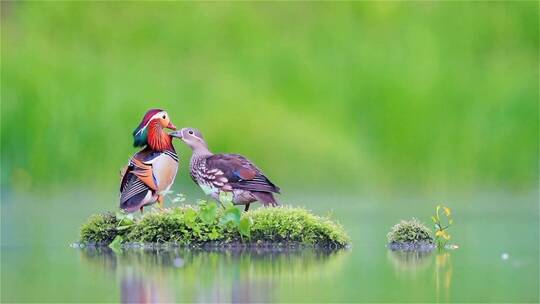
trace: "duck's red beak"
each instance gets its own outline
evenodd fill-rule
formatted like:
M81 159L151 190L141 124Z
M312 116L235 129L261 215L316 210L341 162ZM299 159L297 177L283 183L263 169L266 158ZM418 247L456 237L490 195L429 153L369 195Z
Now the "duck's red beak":
M173 124L171 123L173 122L169 122L169 123L166 128L173 130L177 130L177 127Z

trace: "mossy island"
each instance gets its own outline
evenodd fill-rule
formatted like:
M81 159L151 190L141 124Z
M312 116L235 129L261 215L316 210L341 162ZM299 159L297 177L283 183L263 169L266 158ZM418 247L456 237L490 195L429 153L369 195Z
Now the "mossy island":
M340 224L328 218L315 215L306 209L287 206L271 208L261 208L242 213L235 206L217 207L215 203L202 202L195 206L189 205L147 212L139 218L129 214L107 212L91 216L81 228L79 246L107 246L123 248L156 246L160 247L175 246L215 249L215 248L284 247L290 248L305 247L328 249L337 249L349 246L350 238Z
M418 220L414 218L410 220L402 220L391 228L391 231L387 234L388 248L392 250L407 250L426 251L430 251L436 247L434 241L431 230Z

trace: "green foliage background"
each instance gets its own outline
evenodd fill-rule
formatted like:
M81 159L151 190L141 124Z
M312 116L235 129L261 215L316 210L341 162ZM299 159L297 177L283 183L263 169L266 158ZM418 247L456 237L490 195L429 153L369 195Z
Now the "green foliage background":
M169 111L175 125L199 127L214 151L243 153L253 160L279 184L311 188L346 187L350 189L375 188L460 189L470 187L535 188L538 180L538 2L517 2L391 2L287 3L67 2L2 2L1 146L2 154L2 186L22 189L82 184L116 192L119 169L133 152L131 134L147 108L160 107ZM190 152L178 142L183 166L179 182L187 181L186 166Z

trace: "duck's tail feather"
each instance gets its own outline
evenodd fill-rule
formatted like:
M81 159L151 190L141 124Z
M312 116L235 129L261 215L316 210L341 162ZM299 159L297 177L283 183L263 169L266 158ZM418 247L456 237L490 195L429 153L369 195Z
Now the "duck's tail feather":
M275 198L273 194L274 193L266 192L256 192L254 191L252 192L256 199L262 203L263 203L264 206L274 206L274 207L279 205L278 201Z

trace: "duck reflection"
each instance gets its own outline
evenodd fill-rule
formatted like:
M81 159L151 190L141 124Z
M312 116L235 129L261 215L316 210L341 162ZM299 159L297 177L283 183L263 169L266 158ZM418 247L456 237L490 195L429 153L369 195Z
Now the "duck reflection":
M117 254L107 247L99 248L87 248L82 250L82 259L93 267L97 266L109 273L115 274L119 282L121 303L169 303L175 301L174 294L170 289L161 275L159 274L152 276L152 280L148 280L144 272L139 271L135 265L141 262L141 255L124 252ZM149 254L148 260L162 266L169 267L171 260L174 264L174 259L170 260L170 255L165 252L160 252L154 251L153 254Z
M108 248L86 248L81 250L82 260L92 267L96 267L114 275L118 281L121 301L125 303L202 302L230 302L237 303L260 302L274 302L274 289L283 278L309 280L323 275L328 276L338 271L342 264L346 251L323 251L309 250L279 251L259 249L229 250L225 251L221 250L209 251L173 248L168 250L150 249L131 249L116 253Z
M170 303L175 302L174 294L166 284L162 284L159 280L155 281L147 280L142 276L134 273L131 275L126 275L121 278L120 288L121 294L121 303Z

